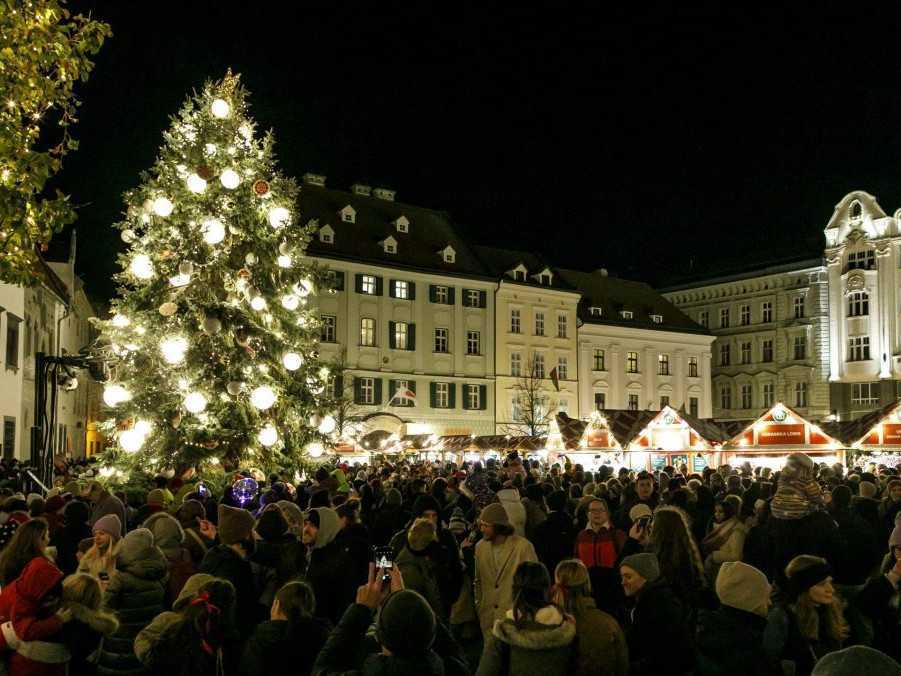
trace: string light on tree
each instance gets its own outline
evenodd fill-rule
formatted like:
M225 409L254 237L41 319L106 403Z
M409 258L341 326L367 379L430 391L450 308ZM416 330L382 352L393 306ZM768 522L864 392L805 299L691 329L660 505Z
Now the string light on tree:
M182 336L173 336L163 340L160 345L160 350L165 361L171 365L177 365L183 363L188 347L188 341Z
M185 396L183 403L186 410L191 413L196 414L202 413L206 409L208 402L207 398L200 392L194 391Z
M152 278L155 273L153 264L150 258L145 254L138 254L133 257L130 266L130 271L137 279L144 280L148 280Z
M124 328L128 327L131 323L127 316L120 314L115 314L111 320L112 325L118 328Z
M216 98L211 105L211 113L215 118L222 119L228 118L231 112L231 107L228 102L220 98Z

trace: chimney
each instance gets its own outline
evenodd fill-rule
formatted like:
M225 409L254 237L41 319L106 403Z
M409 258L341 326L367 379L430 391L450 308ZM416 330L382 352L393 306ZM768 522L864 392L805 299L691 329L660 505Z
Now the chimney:
M396 192L392 190L385 188L375 188L372 192L374 197L387 201L394 201Z
M372 191L371 186L359 183L354 183L351 187L352 192L357 195L366 196L370 196Z
M304 184L312 185L320 187L325 187L326 177L327 176L308 172L303 175L302 180Z

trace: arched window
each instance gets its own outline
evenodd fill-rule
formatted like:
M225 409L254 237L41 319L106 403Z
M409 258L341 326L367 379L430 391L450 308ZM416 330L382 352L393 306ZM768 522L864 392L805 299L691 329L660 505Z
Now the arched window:
M848 299L848 317L868 316L869 312L869 299L867 291L856 291L849 294Z
M855 200L850 204L849 209L849 215L851 219L857 219L861 218L862 213L862 209L861 205L859 201Z

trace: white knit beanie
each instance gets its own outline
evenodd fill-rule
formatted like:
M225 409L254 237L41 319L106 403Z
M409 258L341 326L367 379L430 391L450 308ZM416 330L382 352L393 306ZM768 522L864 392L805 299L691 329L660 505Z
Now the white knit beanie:
M720 601L723 605L764 616L766 615L767 601L771 592L771 587L765 575L758 569L742 562L727 562L722 564L716 580L716 592Z

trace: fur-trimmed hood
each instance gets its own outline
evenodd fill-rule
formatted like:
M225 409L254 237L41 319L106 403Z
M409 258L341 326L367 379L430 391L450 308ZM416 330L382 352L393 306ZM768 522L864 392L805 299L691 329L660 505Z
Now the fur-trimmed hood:
M494 637L512 646L528 650L547 650L566 647L574 640L576 633L575 623L569 618L565 616L554 606L547 606L536 613L535 618L520 628L514 623L512 610L508 611L504 620L496 621L492 632Z
M101 609L93 610L80 603L69 601L63 604L63 607L70 609L73 615L73 619L86 625L94 631L107 636L116 632L119 627L119 622L115 615Z

